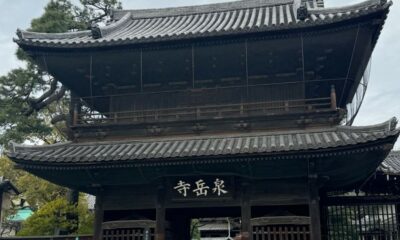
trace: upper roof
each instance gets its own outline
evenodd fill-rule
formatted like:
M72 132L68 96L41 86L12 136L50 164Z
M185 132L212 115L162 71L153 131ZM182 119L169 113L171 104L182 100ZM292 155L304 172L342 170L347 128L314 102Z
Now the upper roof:
M301 132L253 133L225 136L184 137L172 139L154 139L138 141L120 142L70 143L38 147L32 147L13 144L8 156L18 163L53 165L71 165L76 166L80 164L124 163L131 162L147 164L155 161L161 164L169 164L169 160L201 157L236 156L256 156L261 154L267 156L298 151L330 149L368 143L399 135L400 129L396 129L397 120L393 119L382 124L366 127L356 127L340 126L328 129L308 130Z
M368 0L362 3L340 8L322 8L323 2L318 0L245 0L233 2L196 6L172 8L140 10L118 10L113 12L112 21L104 27L94 26L91 30L65 33L36 33L18 30L18 38L14 41L23 46L33 46L55 48L95 47L121 45L208 37L273 31L298 28L303 28L339 22L371 14L388 9L392 2L385 0Z

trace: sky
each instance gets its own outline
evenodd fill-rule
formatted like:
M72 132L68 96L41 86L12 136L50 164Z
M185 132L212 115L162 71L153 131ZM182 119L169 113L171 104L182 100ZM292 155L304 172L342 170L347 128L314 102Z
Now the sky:
M400 118L400 27L400 1L395 1L373 55L371 77L364 103L354 125L370 125L383 122L393 117ZM11 40L16 36L15 33L17 28L25 29L29 27L30 22L33 18L38 17L43 13L43 8L49 0L0 0L0 75L6 74L8 71L21 65L14 56L16 49L16 44ZM229 0L121 0L125 9L157 8L168 7L204 4L231 1ZM327 7L342 6L361 2L366 0L324 0ZM400 142L396 145L396 149L400 150ZM72 0L76 2L79 0Z

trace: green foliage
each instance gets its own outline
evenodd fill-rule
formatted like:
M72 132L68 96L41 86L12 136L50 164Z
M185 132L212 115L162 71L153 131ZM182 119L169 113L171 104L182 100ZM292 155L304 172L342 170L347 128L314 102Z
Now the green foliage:
M38 32L55 33L61 33L69 31L75 29L85 29L85 24L77 18L75 14L76 8L69 0L51 0L45 8L44 14L40 17L32 20L31 25L30 31Z
M67 140L62 131L67 127L69 94L66 88L56 79L49 75L45 70L38 67L24 50L18 49L16 54L19 60L24 62L25 66L11 71L7 74L0 77L0 126L2 130L0 136L0 144L2 149L6 148L9 141L21 143L28 140L33 143L45 143L50 144ZM43 180L23 171L13 169L13 165L6 157L0 157L0 174L9 179L17 186L31 206L39 209L37 213L29 220L21 234L48 235L54 234L54 228L75 229L71 224L78 224L73 222L65 222L64 214L69 212L74 215L75 207L67 206L65 201L60 199L66 195L66 189ZM32 20L29 30L36 32L56 33L88 29L93 24L101 23L107 20L107 16L113 8L122 8L118 0L80 0L81 5L76 6L69 0L50 0L42 16ZM91 215L79 205L77 209L79 217L79 231L83 233L91 233Z
M24 171L14 169L14 164L10 160L5 157L0 157L0 176L4 176L5 178L10 180L22 193L22 195L33 208L39 208L49 202L65 196L67 189L63 187L56 185L44 180L37 177Z
M25 69L21 68L13 70L5 76L0 77L0 125L3 131L0 137L0 144L4 145L11 141L22 142L25 140L29 140L34 141L38 139L44 140L47 136L51 136L53 131L52 127L49 125L45 114L37 112L33 112L29 115L25 114L30 107L28 99L30 95L34 95L43 90L45 82L37 72L36 68L30 64Z
M54 78L34 64L34 62L19 48L17 54L18 59L26 63L26 67L15 69L11 71L6 75L0 77L0 127L3 131L0 137L0 144L4 146L11 140L17 142L22 142L26 140L33 142L44 142L49 144L62 141L66 138L60 130L65 129L66 125L68 109L68 101L69 95L66 88ZM107 20L107 15L115 8L122 8L118 0L81 0L81 6L76 6L72 4L70 0L50 0L45 9L43 15L38 18L32 20L31 25L29 30L36 32L57 33L80 30L86 29L95 23L103 22Z
M200 223L199 219L192 219L191 224L191 239L194 240L200 240L200 230L199 232Z
M23 225L21 231L17 234L20 236L42 236L55 235L59 231L67 231L76 234L92 234L91 222L93 221L93 214L88 211L86 202L82 201L78 206L68 204L64 198L59 198L46 204L31 216ZM68 215L79 215L79 222L74 220L68 219Z

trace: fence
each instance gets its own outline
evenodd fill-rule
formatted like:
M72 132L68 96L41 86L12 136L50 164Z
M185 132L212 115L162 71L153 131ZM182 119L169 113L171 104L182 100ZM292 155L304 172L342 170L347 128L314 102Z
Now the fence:
M324 239L333 240L395 240L399 239L400 233L400 213L399 209L400 205L400 196L363 196L361 197L334 197L328 198L323 207Z
M286 217L266 217L254 219L252 220L253 232L253 239L256 240L310 240L310 217L292 216L288 216Z

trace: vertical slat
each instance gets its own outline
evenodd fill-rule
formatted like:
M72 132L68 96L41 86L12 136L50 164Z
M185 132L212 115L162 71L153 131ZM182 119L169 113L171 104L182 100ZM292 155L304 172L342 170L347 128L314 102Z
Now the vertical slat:
M343 221L341 221L341 233L340 231L341 235L341 239L345 239L345 222ZM342 218L345 217L345 207L343 206L339 206L340 211L340 215Z
M296 228L296 240L301 240L301 229L300 228L302 227L298 226Z
M396 222L396 218L395 205L392 203L390 206L391 212L392 232L393 230L392 234L392 236L393 234L392 239L398 239L397 227Z
M302 229L303 235L303 239L305 240L310 239L307 237L311 234L308 234L309 230L308 232L307 229L304 225Z
M295 226L291 226L290 229L291 240L295 240Z
M266 240L266 237L265 226L262 226L261 229L261 237L262 235L261 240Z

